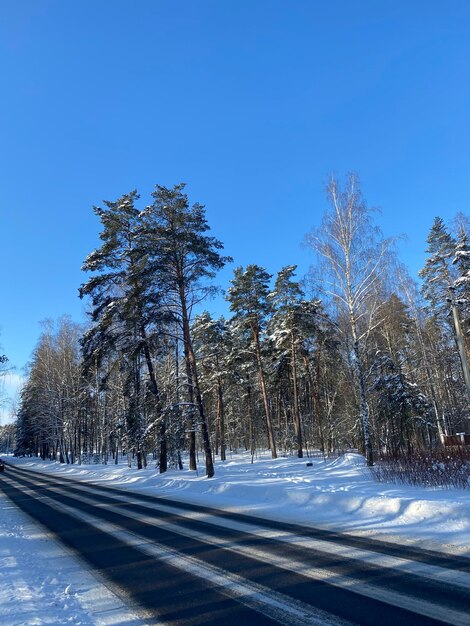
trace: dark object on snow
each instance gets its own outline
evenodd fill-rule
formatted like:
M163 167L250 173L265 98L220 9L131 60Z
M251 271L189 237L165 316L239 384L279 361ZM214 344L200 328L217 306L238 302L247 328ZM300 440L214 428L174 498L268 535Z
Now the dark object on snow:
M4 470L4 463L0 458L0 472L3 472Z
M306 465L308 467L312 467L313 465L313 463L311 462L307 462Z

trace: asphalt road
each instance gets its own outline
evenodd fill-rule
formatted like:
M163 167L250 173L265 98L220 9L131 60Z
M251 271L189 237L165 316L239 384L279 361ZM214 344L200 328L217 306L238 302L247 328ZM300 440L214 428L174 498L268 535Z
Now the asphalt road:
M390 626L445 624L470 626L470 559L385 542L271 521L147 495L32 472L9 464L0 476L0 489L24 511L42 524L104 577L111 588L133 607L137 607L146 623L192 626L203 624L230 626L281 624L329 626L351 624Z

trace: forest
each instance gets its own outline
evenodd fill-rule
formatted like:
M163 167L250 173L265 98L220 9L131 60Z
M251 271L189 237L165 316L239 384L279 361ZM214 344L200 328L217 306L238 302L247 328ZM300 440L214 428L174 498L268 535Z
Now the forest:
M93 209L100 223L100 244L83 262L84 281L78 290L88 307L88 323L79 325L67 317L44 323L42 333L33 352L16 419L16 453L71 463L117 463L122 454L139 469L152 462L162 473L171 468L203 466L208 478L214 475L217 462L226 460L228 451L269 449L273 458L287 454L301 457L320 452L326 456L347 450L360 450L371 467L380 459L406 457L443 449L448 442L460 444L461 433L470 433L470 220L460 213L450 225L437 216L429 226L425 264L417 281L398 260L395 240L384 237L377 226L375 211L366 204L357 174L350 174L342 181L332 177L326 187L327 207L320 226L305 235L305 242L317 259L306 276L298 276L295 261L272 275L256 263L236 268L223 293L216 283L216 273L233 259L224 255L223 243L211 234L203 205L190 202L183 183L170 188L156 185L150 205L140 208L137 190ZM208 311L213 297L224 293L231 316L215 318Z

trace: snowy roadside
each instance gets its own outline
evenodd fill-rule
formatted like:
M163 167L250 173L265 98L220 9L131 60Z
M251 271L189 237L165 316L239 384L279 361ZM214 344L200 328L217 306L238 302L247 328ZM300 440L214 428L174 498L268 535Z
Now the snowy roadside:
M378 483L373 480L360 455L348 454L335 460L284 458L272 460L268 452L257 455L252 465L250 454L233 454L224 462L217 461L215 478L205 479L202 464L200 472L171 470L161 476L152 462L145 470L129 469L126 464L67 466L55 462L27 459L14 459L8 460L32 469L110 485L124 489L137 491L274 519L358 534L381 537L422 547L470 556L470 490L422 488L401 485Z
M61 546L17 508L0 491L0 623L4 626L62 625L85 626L112 626L124 623L128 626L140 626L144 623L130 610L101 582L88 572L84 564Z
M270 459L268 453L259 454L252 465L249 454L234 455L225 462L216 462L216 476L208 481L201 472L172 470L161 476L152 464L145 470L129 469L126 464L73 466L27 458L5 460L34 470L156 495L284 521L385 538L414 545L470 556L470 491L429 489L375 483L372 479L360 455L350 454L332 461L313 458L311 467L307 466L307 459L286 458ZM0 622L6 626L41 625L110 626L124 623L128 626L137 626L144 623L96 578L86 570L86 566L57 543L25 515L13 506L6 497L0 495Z

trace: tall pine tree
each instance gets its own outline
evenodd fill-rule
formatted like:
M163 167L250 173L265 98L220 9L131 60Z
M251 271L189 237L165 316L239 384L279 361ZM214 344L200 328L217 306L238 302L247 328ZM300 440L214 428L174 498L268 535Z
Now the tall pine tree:
M455 295L455 287L454 282L457 277L455 268L452 264L456 249L456 242L447 229L441 217L436 217L427 240L428 246L426 251L429 255L426 261L425 266L419 273L423 281L422 294L430 302L431 310L437 318L446 321L449 311L452 316L454 336L460 359L463 377L468 398L470 401L470 370L466 353L460 314Z
M461 313L462 320L468 353L470 337L470 243L466 232L462 226L459 232L454 258L452 262L456 267L457 271L457 276L454 282L455 295L458 308Z
M245 270L241 267L235 268L234 277L231 281L232 285L228 290L227 298L230 303L230 310L235 313L235 319L239 321L242 326L249 329L258 368L258 374L265 414L269 446L271 450L272 458L277 458L277 453L271 411L266 381L265 369L262 358L261 341L262 335L266 328L268 317L272 312L272 303L269 297L269 282L272 276L259 266L253 264L247 266Z
M184 191L185 184L179 184L171 188L157 185L153 195L153 203L142 212L143 228L146 249L146 253L155 272L155 279L164 294L165 309L173 316L180 326L186 366L188 397L189 404L193 406L198 416L188 428L190 435L190 469L196 469L195 439L195 429L200 427L205 455L206 473L209 478L215 474L206 416L199 381L199 376L191 330L191 322L194 306L216 291L210 283L217 270L221 269L231 258L220 255L224 245L215 238L206 234L210 229L206 219L204 206L198 203L191 205Z
M91 300L91 315L92 325L82 341L85 365L97 364L114 352L124 375L124 394L127 402L126 423L126 432L129 448L136 450L138 467L142 468L145 427L142 412L141 366L145 363L150 383L149 387L154 399L154 409L158 422L163 423L163 409L150 349L148 332L150 327L159 319L160 295L152 278L152 270L141 242L142 234L140 211L136 208L135 203L139 196L135 190L113 202L105 201L105 208L95 207L94 211L101 221L103 229L100 235L103 244L86 258L82 270L94 273L92 277L80 287L80 297L89 296ZM166 469L166 459L163 453L161 469Z
M269 325L270 331L270 336L274 346L281 354L286 356L289 365L292 397L291 406L297 449L297 458L303 458L303 438L299 397L299 360L303 352L303 341L307 335L311 336L315 332L316 320L316 312L320 301L304 301L305 295L298 281L294 279L297 265L283 267L277 276L271 298L274 308L274 313Z

